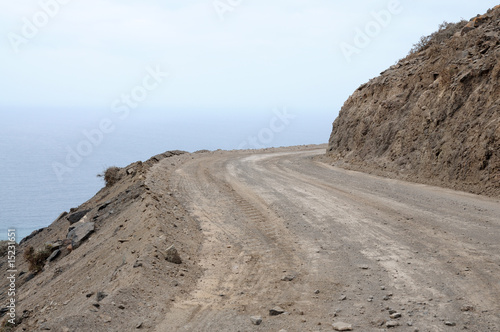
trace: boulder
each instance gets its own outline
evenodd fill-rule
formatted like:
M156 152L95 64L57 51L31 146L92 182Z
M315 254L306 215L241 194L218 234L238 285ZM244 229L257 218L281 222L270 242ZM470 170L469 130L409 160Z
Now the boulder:
M333 324L333 329L336 331L352 331L353 329L351 324L349 324L342 322L337 322Z
M271 316L277 316L281 315L285 313L285 310L278 306L279 307L275 307L269 311L270 315Z
M169 262L175 264L182 264L182 260L178 252L174 246L175 245L171 245L166 251L165 255L165 259Z
M287 275L281 278L283 279L280 280L288 282L294 281L293 280L297 277L294 275L289 274L291 275Z
M350 324L345 323L341 322L338 322L333 324L333 329L336 331L352 331L352 325Z
M252 324L257 326L262 324L262 317L258 316L252 316L251 319Z
M54 251L53 251L51 255L47 258L47 262L52 262L54 260L60 255L61 251L62 250L58 249Z
M97 302L100 302L108 296L106 293L102 292L98 292L96 295L96 298Z
M72 230L68 233L67 238L71 240L72 249L74 250L93 233L95 229L95 224L92 222L87 222L81 224L77 226Z
M71 225L81 220L87 213L91 211L90 209L88 210L87 210L76 212L72 214L70 214L67 218Z
M389 328L394 328L400 326L400 323L396 321L390 320L392 321L388 321L386 324L386 327Z
M51 250L56 250L61 248L63 244L63 241L59 240L56 241L51 243L46 243L53 249Z
M98 211L102 211L103 210L107 207L113 202L109 201L106 201L105 203L100 206L99 205Z

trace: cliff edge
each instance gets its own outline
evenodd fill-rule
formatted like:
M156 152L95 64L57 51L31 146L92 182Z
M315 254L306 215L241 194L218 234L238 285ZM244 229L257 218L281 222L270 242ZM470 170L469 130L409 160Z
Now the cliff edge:
M148 178L148 174L164 160L168 160L167 165L175 165L185 153L181 151L170 151L153 157L145 162L137 162L123 168L112 167L104 173L106 186L91 199L80 206L62 214L49 226L36 231L16 245L15 272L15 304L12 309L6 305L12 298L6 290L9 286L6 250L0 252L0 332L26 331L127 331L143 329L151 329L163 321L165 312L171 307L178 296L188 293L202 274L196 256L202 237L199 227L187 214L169 191ZM161 171L170 175L171 169L166 168Z

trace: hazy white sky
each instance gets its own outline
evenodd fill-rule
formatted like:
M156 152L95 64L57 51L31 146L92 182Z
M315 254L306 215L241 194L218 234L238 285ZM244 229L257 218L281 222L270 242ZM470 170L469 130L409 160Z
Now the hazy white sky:
M437 0L401 1L356 0L348 1L318 0L185 0L180 1L78 0L1 0L0 18L0 111L4 113L19 107L41 111L65 109L74 112L89 112L104 113L128 103L151 113L200 112L268 112L274 106L286 106L311 115L330 113L332 121L345 100L359 85L402 58L419 38L434 31L443 20L452 21L470 18L498 4L496 0L466 1ZM340 48L347 44L357 48L348 61ZM356 35L368 29L370 36L356 45ZM122 98L132 93L136 96L127 102ZM381 14L377 20L373 12Z

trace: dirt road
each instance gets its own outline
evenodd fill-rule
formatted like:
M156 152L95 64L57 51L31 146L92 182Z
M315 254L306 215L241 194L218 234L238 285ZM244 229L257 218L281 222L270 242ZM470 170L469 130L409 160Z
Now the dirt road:
M393 330L410 331L500 331L500 205L498 200L449 190L376 177L333 167L315 160L315 156L325 153L324 147L315 146L256 153L220 151L182 156L172 176L167 179L163 170L169 160L161 161L149 176L156 181L162 181L199 223L205 239L199 251L199 259L205 272L193 291L177 299L157 331L331 331L333 322L351 323L355 331L383 331L387 329L386 323L400 325ZM278 316L269 316L269 309L280 306L286 312ZM250 316L262 316L263 322L258 326L252 324Z

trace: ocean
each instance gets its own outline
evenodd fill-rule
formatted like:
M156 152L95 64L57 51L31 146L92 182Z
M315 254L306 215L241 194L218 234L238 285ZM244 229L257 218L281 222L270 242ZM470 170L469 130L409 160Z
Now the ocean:
M4 114L4 128L0 135L0 180L0 240L7 239L7 229L16 229L17 242L37 229L48 226L63 212L78 206L92 197L103 187L104 182L96 176L110 166L122 167L139 160L143 161L159 153L177 149L192 152L202 149L214 150L218 149L259 148L263 147L326 143L330 134L333 117L327 113L314 117L309 112L302 115L295 111L288 119L271 110L256 116L235 114L206 116L180 112L175 116L136 117L120 122L116 119L94 115L75 117L70 114L51 116L44 113L26 113Z

